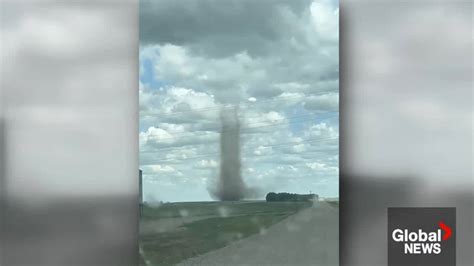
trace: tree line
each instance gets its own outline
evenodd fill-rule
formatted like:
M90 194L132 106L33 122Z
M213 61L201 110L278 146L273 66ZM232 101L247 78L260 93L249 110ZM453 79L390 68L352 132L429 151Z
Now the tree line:
M279 193L271 192L266 195L266 201L268 202L281 201L308 201L318 199L318 195L314 194L300 194L283 192Z

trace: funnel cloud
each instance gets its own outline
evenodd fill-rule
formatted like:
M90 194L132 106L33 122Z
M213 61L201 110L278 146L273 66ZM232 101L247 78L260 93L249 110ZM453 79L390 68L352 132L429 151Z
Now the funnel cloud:
M222 109L220 115L221 123L220 148L220 170L218 179L214 187L210 192L213 197L223 201L232 201L244 199L245 189L245 185L241 175L240 132L240 123L237 114L237 110L238 109L229 110Z
M240 122L237 113L237 107L232 110L223 109L220 114L221 124L222 125L220 139L220 170L218 178L213 187L211 187L209 191L212 197L224 201L235 201L247 198L255 197L259 194L257 188L248 188L245 184L241 174L241 153L240 130Z

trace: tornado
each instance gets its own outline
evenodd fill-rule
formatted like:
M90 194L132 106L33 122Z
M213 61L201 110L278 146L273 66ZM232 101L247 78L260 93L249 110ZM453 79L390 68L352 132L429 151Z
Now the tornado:
M218 179L214 187L210 189L211 196L222 201L237 201L243 199L246 193L246 187L241 174L241 163L240 128L240 123L237 114L237 107L232 110L221 110L220 118L221 122L220 149L220 166Z

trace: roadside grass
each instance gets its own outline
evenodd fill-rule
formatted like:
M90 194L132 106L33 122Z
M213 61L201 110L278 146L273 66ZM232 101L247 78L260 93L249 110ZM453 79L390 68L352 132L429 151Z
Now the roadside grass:
M327 203L333 207L338 208L339 208L339 200L335 201L337 200L329 200L331 201L326 201Z
M182 203L173 203L165 204L157 208L145 210L143 219L163 219L181 216L184 208L188 215L212 215L213 217L188 223L169 232L141 235L140 244L147 261L154 265L172 265L184 260L225 246L234 241L262 232L267 228L300 210L311 205L311 203L297 202L281 202L269 203L263 202L238 202L230 203L226 202ZM222 207L228 208L227 215L222 217Z
M253 214L257 214L281 212L288 212L297 211L303 207L311 205L307 202L277 202L255 201L241 201L239 202L189 202L167 203L161 205L157 207L144 206L141 218L142 219L173 218L187 216L213 216L211 215L222 216L223 211L228 212L228 215Z

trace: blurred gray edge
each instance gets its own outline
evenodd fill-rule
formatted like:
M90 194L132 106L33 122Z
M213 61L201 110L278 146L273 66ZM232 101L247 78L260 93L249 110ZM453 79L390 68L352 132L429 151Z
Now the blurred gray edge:
M0 180L1 234L0 265L137 265L138 259L138 1L119 0L45 1L17 1L1 0ZM473 5L471 1L348 1L340 2L340 108L341 112L340 179L340 265L375 266L386 265L386 208L400 206L457 207L457 266L473 266L473 181L472 156L473 84L472 79Z

